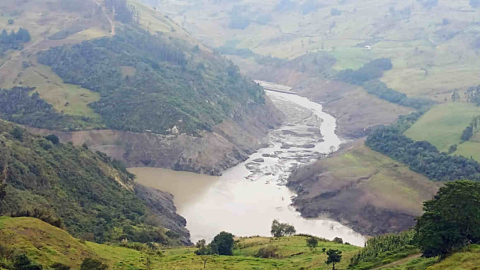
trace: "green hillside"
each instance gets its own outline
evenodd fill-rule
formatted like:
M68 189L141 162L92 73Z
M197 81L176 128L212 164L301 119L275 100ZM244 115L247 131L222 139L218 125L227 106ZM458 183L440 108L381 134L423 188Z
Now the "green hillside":
M315 251L306 247L306 237L301 236L285 237L279 239L255 237L237 239L233 256L212 256L211 260L207 261L207 269L326 269L332 269L325 264L326 255L322 252L322 248L341 250L343 255L341 263L337 265L337 269L358 269L437 270L451 269L474 270L480 262L480 248L474 244L469 248L456 253L439 262L437 258L420 258L416 248L409 245L409 236L400 234L371 239L367 248L362 248L325 241L320 241ZM29 218L12 218L0 217L0 247L28 255L31 260L41 265L46 269L54 263L61 263L77 270L85 258L93 258L103 262L112 270L128 269L132 270L149 269L203 269L203 262L200 257L194 254L195 248L187 247L164 249L157 253L146 250L136 250L115 245L98 244L89 242L83 242L70 236L67 232L52 226L37 219ZM260 249L266 247L277 247L278 258L263 259L254 256ZM360 251L362 263L355 265L351 264L351 258ZM6 265L0 254L0 269ZM382 251L377 253L371 252L382 246ZM386 242L391 245L385 246Z
M212 127L239 114L246 113L245 105L264 104L264 91L252 81L240 75L237 67L219 55L213 53L194 39L177 25L161 14L137 1L99 1L89 0L76 3L70 0L39 1L35 4L27 2L21 4L9 0L4 5L0 5L0 30L13 31L22 28L30 33L31 40L8 49L0 59L0 85L3 103L20 105L7 110L1 105L0 114L4 119L35 127L68 131L105 128L138 132L151 131L158 134L195 133L205 130L210 131ZM26 95L34 96L35 100L31 102ZM13 24L3 23L13 19Z
M448 152L451 145L457 145L457 150L452 153L454 155L461 155L468 158L473 157L476 161L480 161L480 157L478 153L480 152L480 142L477 138L477 130L474 131L475 133L469 141L462 142L462 133L470 124L473 118L480 115L480 108L474 104L470 103L449 103L447 104L437 105L430 110L423 116L411 127L403 134L417 141L427 141L434 145L441 151Z
M43 137L30 134L19 126L0 120L0 183L5 193L0 198L0 214L8 214L16 216L33 216L40 217L59 227L65 227L72 235L99 242L112 241L120 241L126 238L138 242L155 242L167 245L178 244L181 230L171 234L161 226L164 222L154 209L150 209L140 196L135 194L134 175L130 174L122 164L99 152L93 153L85 147L75 147L71 144L60 144L56 136Z
M78 269L82 260L89 257L102 260L108 264L111 269L145 269L147 257L151 262L152 269L194 269L203 268L203 263L199 256L194 254L195 248L188 247L163 249L160 254L150 253L146 250L135 250L113 245L96 244L89 242L83 243L66 232L36 219L28 218L9 218L1 217L0 222L0 246L6 246L14 249L18 252L26 253L31 259L46 267L58 262L70 266L74 269ZM331 249L340 249L343 253L343 261L339 266L345 268L351 256L361 248L357 247L339 244L327 241L320 241L316 251L310 250L306 245L306 237L296 236L277 239L255 237L238 239L234 252L234 256L217 256L207 263L207 269L295 269L300 268L331 269L324 262L327 256L321 252L322 248ZM259 250L268 246L278 248L278 258L265 259L253 257Z

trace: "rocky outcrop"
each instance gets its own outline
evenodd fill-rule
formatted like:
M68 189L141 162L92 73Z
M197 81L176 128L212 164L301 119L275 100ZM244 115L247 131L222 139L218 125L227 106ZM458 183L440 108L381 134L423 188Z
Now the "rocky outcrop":
M150 133L139 133L110 130L94 130L71 132L54 131L27 127L30 131L44 135L51 134L57 135L63 142L70 141L77 145L86 144L91 150L103 152L114 158L122 161L129 167L156 167L214 175L221 175L223 171L247 159L249 155L266 144L265 137L269 130L279 126L283 120L283 114L273 106L270 100L266 98L265 104L253 104L245 106L244 110L233 115L232 119L216 125L211 132L204 131L194 135L183 134L171 135L162 135Z
M160 219L158 221L160 225L178 234L181 242L187 245L191 245L190 238L190 233L185 227L187 223L185 219L181 216L176 213L176 208L173 200L174 198L172 194L138 184L135 184L135 192L138 197L145 202L147 207L149 208L152 213L157 215Z

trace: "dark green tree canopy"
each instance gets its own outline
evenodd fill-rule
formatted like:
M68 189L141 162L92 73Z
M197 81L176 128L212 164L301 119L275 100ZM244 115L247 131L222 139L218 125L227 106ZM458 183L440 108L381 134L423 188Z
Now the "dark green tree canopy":
M327 252L327 260L324 262L328 265L332 264L332 270L335 270L335 264L339 263L341 261L342 257L342 252L338 250L330 249Z
M296 233L295 227L291 225L286 223L281 223L277 220L274 220L272 223L271 230L271 234L275 237L291 236L292 235Z
M440 189L436 196L431 200L424 203L424 214L418 220L416 227L416 234L415 239L426 257L444 256L450 253L456 249L474 243L479 243L480 239L480 183L469 181L457 181L448 183Z
M82 263L80 267L81 270L107 270L108 268L108 266L100 261L90 258L86 258Z
M212 252L216 254L229 256L233 255L234 238L233 234L225 232L222 232L215 236L211 244Z

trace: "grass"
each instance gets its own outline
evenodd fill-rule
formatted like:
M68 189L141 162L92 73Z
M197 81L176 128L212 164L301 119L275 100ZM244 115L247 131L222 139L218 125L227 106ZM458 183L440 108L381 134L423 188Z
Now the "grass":
M203 268L203 263L200 258L194 254L195 248L188 247L166 248L158 254L148 254L143 252L112 245L99 244L88 242L84 244L71 236L65 231L54 227L39 220L31 218L14 218L0 217L0 237L2 243L27 253L27 255L42 265L48 266L56 262L60 262L77 269L84 258L91 257L102 259L113 269L144 269L148 257L151 261L153 269L198 269ZM234 256L212 256L212 260L207 263L207 269L298 269L302 267L309 269L331 269L324 262L327 256L321 252L321 248L332 249L340 249L343 253L343 259L339 265L340 269L345 269L350 259L361 247L320 241L317 249L313 251L306 247L306 237L298 236L276 239L261 237L241 238L237 240L239 248L234 250ZM253 257L259 249L268 246L274 246L278 248L279 259L265 259Z
M431 198L438 188L437 184L430 181L425 177L411 171L406 167L398 163L386 156L371 150L362 143L345 152L322 161L322 167L328 172L332 174L335 180L335 185L342 185L349 186L354 183L358 182L359 178L366 178L360 182L354 185L354 188L361 191L366 199L363 203L373 204L374 206L402 211L415 215L421 213L421 206L423 201Z
M447 151L451 145L458 144L460 143L463 130L469 125L473 117L480 115L480 108L471 103L446 103L434 107L423 116L410 128L404 134L414 140L423 141L428 141L437 147L441 151Z
M480 107L470 103L446 103L435 106L423 116L409 129L403 134L415 140L420 141L426 140L436 146L441 151L448 152L450 145L459 145L453 155L460 155L468 158L472 158L480 162L480 133L477 132L470 141L461 142L461 136L463 131L470 123L473 117L480 115Z

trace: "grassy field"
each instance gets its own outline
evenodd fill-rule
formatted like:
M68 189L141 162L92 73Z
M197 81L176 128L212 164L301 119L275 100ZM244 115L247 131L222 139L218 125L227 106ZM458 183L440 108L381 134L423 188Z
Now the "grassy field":
M89 257L99 259L108 265L110 269L127 270L136 270L145 269L148 259L151 263L152 269L203 269L202 259L194 254L195 248L191 247L165 248L158 253L148 253L118 246L83 242L71 236L66 232L34 218L16 218L0 217L0 239L2 244L26 253L30 258L45 266L58 262L71 266L73 270L78 269L82 260ZM233 256L212 256L207 263L207 269L217 270L224 269L238 270L249 269L309 269L326 270L332 267L325 264L326 256L321 248L342 250L343 254L342 262L338 265L337 269L347 269L351 257L359 251L360 247L320 241L317 249L313 251L306 247L305 236L294 236L277 239L262 237L238 238ZM473 245L469 248L454 254L439 263L437 258L428 259L413 255L376 269L407 270L476 270L480 262L480 246ZM268 246L274 246L278 248L279 259L266 259L253 257L259 249Z
M408 168L379 153L373 151L363 144L355 147L345 153L321 161L322 165L339 181L346 179L350 179L344 184L348 186L358 181L357 179L368 178L353 186L357 189L362 191L364 199L358 200L364 204L371 204L377 207L390 209L394 209L414 215L422 213L421 206L423 201L430 198L436 192L437 186L426 178L409 170Z
M405 135L415 140L422 141L428 141L437 147L441 151L447 151L451 145L458 144L458 150L453 154L465 156L466 158L472 157L480 162L480 143L475 141L478 133L472 140L461 144L461 136L463 131L470 123L473 117L480 115L480 108L473 104L467 103L446 103L434 107L423 116L409 129L405 133Z
M4 244L22 251L42 265L50 265L57 262L72 266L72 269L78 269L81 262L84 258L91 257L104 260L113 269L144 269L148 257L152 263L153 269L203 269L203 261L194 254L195 248L184 247L163 249L159 255L142 252L117 246L98 244L89 242L83 243L62 230L49 225L39 220L30 218L12 218L0 217L0 238ZM355 246L338 244L331 242L319 242L317 250L312 251L306 247L306 237L295 236L276 239L261 237L243 238L239 239L233 256L212 256L212 260L207 263L207 269L299 269L303 267L307 269L331 269L324 262L327 256L321 252L322 248L331 249L340 249L343 253L343 258L339 266L342 270L348 266L350 257L354 255L360 248ZM259 249L268 246L277 246L280 259L265 259L253 257Z

